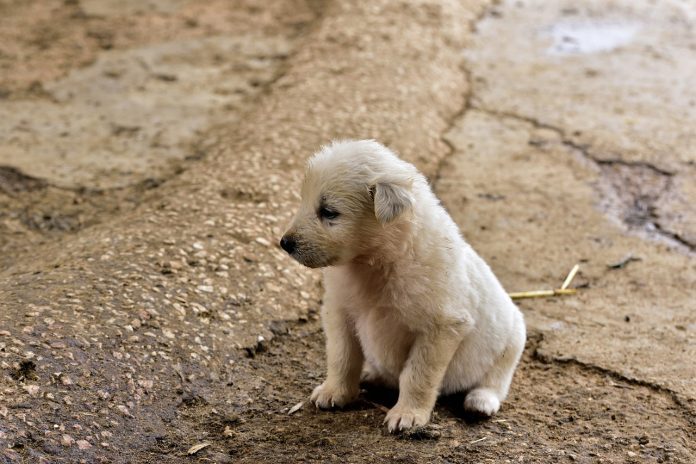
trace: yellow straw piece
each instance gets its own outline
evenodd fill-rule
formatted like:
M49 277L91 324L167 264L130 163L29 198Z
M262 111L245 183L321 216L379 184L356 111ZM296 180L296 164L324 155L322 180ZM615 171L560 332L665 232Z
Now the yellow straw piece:
M576 289L569 289L565 289L545 290L541 290L509 293L509 296L513 299L519 299L536 298L554 296L569 295L577 293Z
M575 276L579 269L579 264L576 264L571 270L567 276L561 287L562 290L564 290L568 287Z
M573 280L579 269L579 264L576 264L571 270L564 281L560 289L548 290L541 290L509 293L509 296L514 300L519 299L536 298L567 295L575 294L578 290L567 288Z

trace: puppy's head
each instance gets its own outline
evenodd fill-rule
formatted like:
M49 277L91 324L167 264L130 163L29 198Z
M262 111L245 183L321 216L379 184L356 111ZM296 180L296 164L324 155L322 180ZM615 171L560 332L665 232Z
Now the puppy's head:
M300 263L313 268L345 264L355 259L375 252L396 224L408 219L412 210L414 199L412 189L413 183L418 174L414 166L401 160L388 149L375 141L342 141L325 147L309 160L302 187L301 204L289 228L281 239L280 246Z

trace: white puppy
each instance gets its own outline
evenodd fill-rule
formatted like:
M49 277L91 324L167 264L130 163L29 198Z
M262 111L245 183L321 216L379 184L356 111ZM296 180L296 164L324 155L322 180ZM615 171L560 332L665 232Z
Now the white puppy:
M281 246L299 262L311 268L324 267L325 294L322 311L322 320L327 342L327 378L312 394L311 399L319 408L342 406L357 398L361 377L400 388L398 401L385 418L390 432L428 423L439 393L467 392L464 408L485 415L494 415L505 397L525 343L525 324L522 316L488 266L462 238L456 225L434 195L423 175L388 149L375 141L341 141L325 147L309 160L302 189L301 205L290 227L281 240Z

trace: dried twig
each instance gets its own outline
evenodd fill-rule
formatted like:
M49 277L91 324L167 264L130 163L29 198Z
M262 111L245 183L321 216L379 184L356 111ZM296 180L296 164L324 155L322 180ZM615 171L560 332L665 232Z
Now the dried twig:
M628 263L636 261L640 261L643 260L639 257L636 257L631 254L629 254L623 258L619 261L614 263L607 264L607 268L612 269L623 269Z
M193 446L188 449L187 454L189 455L193 455L197 453L201 450L212 445L211 444L210 442L204 442Z
M560 289L546 290L541 290L518 292L509 293L509 296L513 299L520 299L535 298L555 296L569 295L577 293L576 289L567 288L570 284L577 273L579 269L579 264L576 264L571 270L564 281Z
M569 286L579 269L579 264L575 264L575 265L571 270L564 281L561 287L561 290L564 290Z
M367 399L363 399L363 401L367 403L385 413L388 413L390 409L381 404L371 401Z
M554 296L568 295L577 293L576 289L557 289L555 290L541 290L521 292L517 292L509 293L509 296L513 299L519 299L534 298Z

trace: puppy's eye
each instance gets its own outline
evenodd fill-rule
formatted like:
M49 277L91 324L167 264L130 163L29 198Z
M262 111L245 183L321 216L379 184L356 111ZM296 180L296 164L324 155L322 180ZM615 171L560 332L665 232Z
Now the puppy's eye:
M321 219L326 219L330 220L335 219L339 216L339 213L336 211L326 207L321 207L319 210L319 215Z

